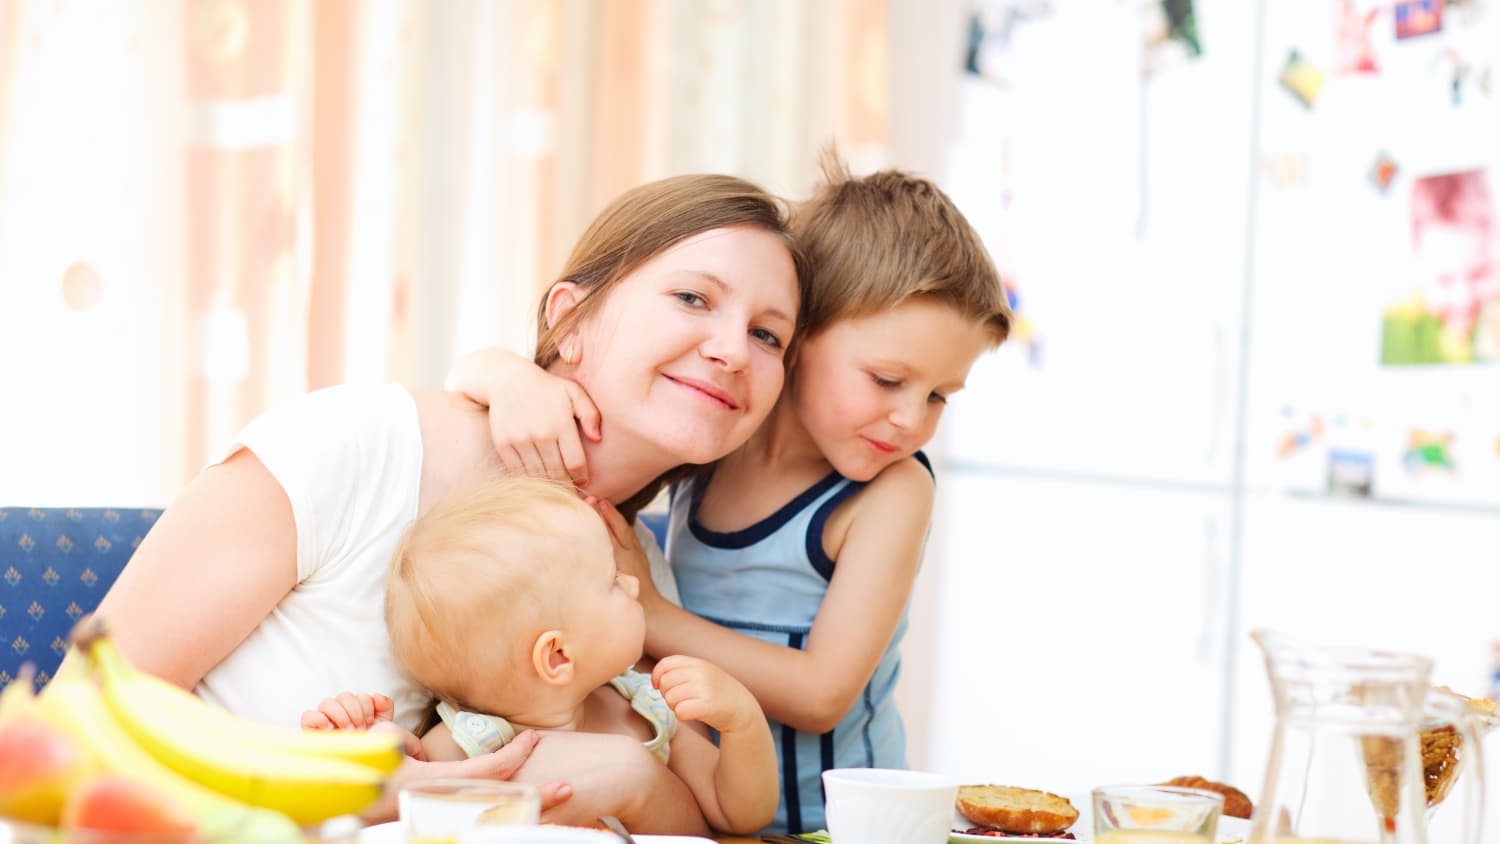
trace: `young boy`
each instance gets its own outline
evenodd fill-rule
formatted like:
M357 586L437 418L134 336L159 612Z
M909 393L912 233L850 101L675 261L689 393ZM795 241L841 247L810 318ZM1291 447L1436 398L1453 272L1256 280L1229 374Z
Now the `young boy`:
M775 755L765 718L746 688L723 671L696 657L669 657L658 662L650 677L632 670L641 656L645 630L635 577L617 570L610 536L597 514L571 488L551 481L522 477L497 480L439 503L413 523L395 554L387 588L386 613L395 658L402 672L437 699L438 722L419 739L408 735L407 745L431 761L448 761L495 751L524 729L586 731L634 736L685 782L696 798L710 827L728 833L748 833L762 828L771 819L777 799ZM389 717L389 704L377 695L342 695L303 715L304 728L365 728ZM636 832L655 830L647 805L641 816L624 819ZM719 731L718 747L710 741L703 724Z
M687 653L730 667L772 720L783 779L781 805L771 829L799 833L823 826L820 772L833 767L905 767L904 729L891 696L898 676L906 607L930 520L934 489L930 466L918 449L931 439L947 399L960 389L978 355L1004 342L1012 316L997 272L977 235L943 192L926 180L891 170L856 179L829 155L823 185L793 213L792 229L813 264L788 383L769 418L747 444L698 477L674 486L666 547L682 606L663 598L653 585L636 536L607 505L600 508L610 523L625 570L640 576L649 654ZM492 357L467 360L454 380L469 393L516 394L518 380L535 390L535 375ZM576 413L588 429L591 415L585 406Z

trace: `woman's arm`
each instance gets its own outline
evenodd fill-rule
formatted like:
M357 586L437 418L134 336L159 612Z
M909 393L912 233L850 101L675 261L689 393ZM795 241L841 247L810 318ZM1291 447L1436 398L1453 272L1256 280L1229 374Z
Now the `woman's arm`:
M388 797L393 797L401 783L440 777L472 777L506 779L537 784L543 795L543 822L597 827L600 815L616 815L632 832L701 835L708 830L696 799L686 785L632 737L590 733L524 731L497 751L468 759L444 723L438 723L419 740L428 761L407 760L398 774L398 788L387 787ZM388 820L395 808L392 798L365 814L367 821Z
M108 622L111 636L132 665L191 690L207 672L236 648L297 583L297 530L288 497L256 455L243 448L221 464L207 468L195 478L156 523L99 605L98 614Z
M683 781L633 737L624 735L570 732L546 732L515 780L542 784L564 780L571 785L571 797L543 813L543 822L569 825L598 826L601 815L616 815L630 831L651 834L706 835L709 831L695 797Z
M855 507L842 542L836 546L837 565L803 651L776 645L718 626L662 599L636 569L644 564L621 561L621 568L642 577L640 598L647 615L646 653L655 656L680 653L699 657L726 668L750 689L767 715L800 731L822 733L834 728L852 706L876 668L898 624L917 572L933 500L932 476L916 460L905 460L888 468L842 507ZM619 546L623 543L618 514L606 515Z

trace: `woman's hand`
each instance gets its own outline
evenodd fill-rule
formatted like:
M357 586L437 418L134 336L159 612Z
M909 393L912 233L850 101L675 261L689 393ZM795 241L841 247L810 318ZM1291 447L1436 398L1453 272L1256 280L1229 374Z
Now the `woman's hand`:
M402 789L413 783L440 778L472 778L502 780L511 780L529 759L539 740L539 734L533 731L524 731L503 747L494 752L459 761L447 762L428 762L408 757L387 782L381 798L376 804L365 810L363 816L368 824L396 819L397 796ZM537 786L541 796L542 812L549 812L572 796L572 787L562 782L550 782Z
M599 512L611 534L614 546L614 554L618 570L622 573L636 577L640 583L640 599L644 604L647 598L657 596L649 559L631 525L609 501L586 497L586 501Z
M458 392L488 409L491 432L496 451L508 474L545 477L582 486L589 480L580 434L597 443L602 435L599 411L582 387L571 379L552 375L526 359L503 349L493 348L471 353L458 362L445 380L445 389Z

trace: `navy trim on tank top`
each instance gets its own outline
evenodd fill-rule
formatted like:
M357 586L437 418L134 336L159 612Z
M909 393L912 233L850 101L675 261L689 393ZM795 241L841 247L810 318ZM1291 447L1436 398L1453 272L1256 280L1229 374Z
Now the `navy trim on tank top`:
M810 633L811 627L807 625L777 625L754 622L723 619L699 613L694 613L701 618L722 627L765 632L797 634L804 635Z
M787 810L787 818L788 832L795 835L804 832L800 804L800 785L796 755L796 730L782 723L782 772L783 800ZM788 647L801 651L804 640L802 634L791 634L788 638Z
M820 736L820 766L822 771L832 770L836 767L834 749L835 751L834 730L830 730ZM821 776L819 776L819 784L825 805L826 803L826 789L823 785ZM873 762L865 766L873 768Z
M708 546L725 549L738 549L750 546L764 539L781 527L818 497L843 478L835 471L823 478L766 518L741 530L725 532L712 531L699 523L697 516L701 500L713 476L711 471L694 483L688 518L689 529L698 540Z
M812 567L826 581L830 582L836 562L826 554L822 540L824 528L833 511L853 494L866 486L870 482L851 482L849 486L836 493L821 505L811 518L805 540L805 549ZM936 479L931 464L925 453L919 450L912 455Z

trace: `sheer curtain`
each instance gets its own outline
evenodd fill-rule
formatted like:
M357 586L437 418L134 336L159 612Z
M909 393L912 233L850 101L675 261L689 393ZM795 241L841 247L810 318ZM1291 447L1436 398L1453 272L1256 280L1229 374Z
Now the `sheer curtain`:
M335 382L397 380L416 386L437 386L455 355L491 343L527 349L535 300L590 217L622 189L676 172L719 171L741 174L791 198L803 195L815 179L816 148L831 139L863 170L888 157L886 6L878 0L535 0L188 0L178 3L87 4L65 0L0 0L0 353L5 409L0 416L0 504L162 505L245 421L278 399Z

